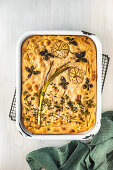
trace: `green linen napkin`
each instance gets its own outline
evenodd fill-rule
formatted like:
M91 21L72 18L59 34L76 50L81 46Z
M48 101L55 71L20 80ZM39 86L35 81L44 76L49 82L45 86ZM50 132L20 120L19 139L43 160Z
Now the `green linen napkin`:
M59 148L52 147L48 147L37 150L34 151L29 153L26 157L26 159L28 163L32 170L41 170L39 169L44 168L47 170L113 170L113 111L109 111L102 114L101 127L99 132L94 136L92 140L89 144L85 144L79 141L71 141L70 143L63 146Z

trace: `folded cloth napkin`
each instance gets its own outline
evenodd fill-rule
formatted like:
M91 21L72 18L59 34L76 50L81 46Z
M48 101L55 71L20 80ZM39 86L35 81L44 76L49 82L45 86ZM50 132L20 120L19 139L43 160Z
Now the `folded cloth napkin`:
M113 111L109 111L102 114L101 127L99 132L93 137L92 141L88 144L83 143L79 141L71 141L70 143L63 146L59 148L52 147L48 147L37 150L34 151L29 153L26 158L27 161L32 170L41 170L39 169L44 168L47 170L113 170Z

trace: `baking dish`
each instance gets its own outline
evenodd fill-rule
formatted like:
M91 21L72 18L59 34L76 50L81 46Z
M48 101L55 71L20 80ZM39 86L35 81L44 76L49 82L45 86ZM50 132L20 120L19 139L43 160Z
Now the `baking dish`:
M94 34L88 33L84 31L30 31L32 32L28 32L22 35L18 41L17 46L17 77L16 82L17 94L16 109L17 107L16 122L17 128L22 135L26 137L29 137L33 139L54 139L75 140L88 140L94 135L97 133L100 127L101 111L101 65L102 49L101 44L97 37ZM55 135L36 134L29 132L24 126L21 119L21 48L23 41L33 35L83 35L87 36L92 39L96 46L97 52L97 105L96 120L95 125L89 130L88 131L77 134L58 135L54 134Z

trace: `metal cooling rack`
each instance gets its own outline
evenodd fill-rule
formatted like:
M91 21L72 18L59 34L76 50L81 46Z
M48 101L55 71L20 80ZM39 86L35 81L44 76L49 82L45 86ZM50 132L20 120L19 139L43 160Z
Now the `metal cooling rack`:
M107 72L110 59L108 56L109 55L103 54L102 57L102 91L103 91L105 80Z
M102 57L102 92L103 90L104 85L107 72L110 58L109 59L108 55L103 54ZM15 90L12 102L10 110L9 116L13 122L14 121L16 120L16 88Z

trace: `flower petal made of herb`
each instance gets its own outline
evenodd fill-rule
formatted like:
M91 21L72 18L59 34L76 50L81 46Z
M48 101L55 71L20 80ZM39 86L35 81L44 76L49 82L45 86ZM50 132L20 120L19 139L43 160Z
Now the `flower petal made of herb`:
M31 68L32 72L34 70L34 66L32 64Z
M67 87L65 83L63 86L64 89L67 89Z
M35 94L33 95L38 97L38 93L33 93Z
M45 60L47 61L49 59L47 55L45 55Z
M83 58L85 56L86 52L84 51L80 53L81 58Z
M86 82L87 85L89 83L89 79L87 77Z
M85 64L87 61L87 59L86 58L82 58L82 60Z
M76 62L80 62L81 60L82 59L77 59Z
M40 71L34 71L31 73L35 74L33 75L40 74Z
M31 69L29 67L25 67L26 71L30 73L32 73Z
M23 93L24 97L28 92L29 91L24 91Z
M60 82L59 85L62 86L63 84L63 82Z
M45 54L45 51L41 51L39 54L42 56L46 55Z
M77 42L76 41L73 41L69 42L69 44L73 44L73 45L77 46Z
M45 49L44 53L46 53L44 54L48 53L47 49Z
M70 84L68 83L70 82L66 82L66 85Z
M70 41L71 40L70 37L66 37L66 40Z
M61 81L66 81L65 77L62 76L61 79Z
M31 100L35 100L35 97L31 97Z
M73 39L75 38L71 38L71 41L75 40Z
M53 57L54 57L51 53L47 53L46 56Z
M90 84L90 88L94 87L93 86L93 84Z
M85 83L83 86L83 89L86 89L87 87L87 85Z
M78 53L75 53L76 58L80 59L81 57L82 56Z
M31 72L29 75L28 73L28 78L30 78L32 74Z

